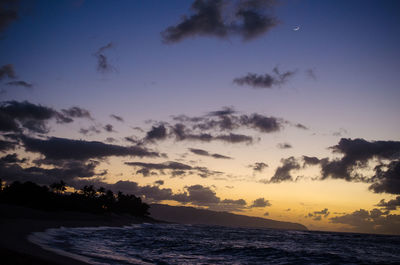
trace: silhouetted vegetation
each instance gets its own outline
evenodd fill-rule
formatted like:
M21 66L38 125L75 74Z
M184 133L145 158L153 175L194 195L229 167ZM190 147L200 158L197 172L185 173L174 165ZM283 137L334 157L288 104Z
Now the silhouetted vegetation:
M102 187L96 190L94 186L84 186L82 190L68 193L65 192L67 184L62 181L49 186L41 186L31 182L20 183L16 181L8 185L0 185L0 203L14 204L27 207L50 211L77 211L95 213L106 213L129 214L135 216L147 216L149 207L147 204L142 202L141 198L131 195L124 194L121 192L114 194L111 190L107 190Z

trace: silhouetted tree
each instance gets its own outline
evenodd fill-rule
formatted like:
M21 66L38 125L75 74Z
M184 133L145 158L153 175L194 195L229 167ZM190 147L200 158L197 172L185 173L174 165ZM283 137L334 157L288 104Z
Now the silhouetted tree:
M58 193L61 193L65 191L66 189L66 183L62 180L58 183L54 183L50 185L50 189L51 188Z
M117 196L110 190L106 190L101 187L96 191L93 185L83 187L82 192L64 193L66 189L66 184L62 181L50 185L51 190L46 186L40 186L32 182L21 183L16 181L9 185L3 186L0 190L0 203L4 203L15 204L45 210L50 210L54 211L61 210L66 210L99 213L105 213L109 212L130 214L136 216L148 216L148 212L149 206L141 201L141 198L132 195L128 195L118 192Z

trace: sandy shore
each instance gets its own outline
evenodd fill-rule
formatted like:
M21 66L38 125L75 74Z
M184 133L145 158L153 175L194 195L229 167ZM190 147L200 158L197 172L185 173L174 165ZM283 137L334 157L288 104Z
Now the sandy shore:
M49 228L70 227L85 227L108 226L121 226L146 222L156 222L149 218L137 218L129 216L111 215L100 215L72 212L45 212L28 208L0 204L0 264L5 265L10 265L29 264L34 265L39 264L43 265L52 264L63 265L88 264L83 262L48 251L43 249L39 246L28 241L27 238L32 232L42 232Z

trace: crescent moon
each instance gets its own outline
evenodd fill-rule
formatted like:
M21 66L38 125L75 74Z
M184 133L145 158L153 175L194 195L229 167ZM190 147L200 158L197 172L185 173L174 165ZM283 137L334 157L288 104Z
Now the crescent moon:
M300 30L300 26L296 26L292 29L295 31L296 31Z

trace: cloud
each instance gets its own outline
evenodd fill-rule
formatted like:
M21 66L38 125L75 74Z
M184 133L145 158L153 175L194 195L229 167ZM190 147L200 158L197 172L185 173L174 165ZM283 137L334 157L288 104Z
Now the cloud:
M146 138L145 139L149 141L160 140L162 140L166 138L167 136L167 130L166 128L163 124L158 126L153 126L150 131L149 130L146 134Z
M272 74L267 73L263 75L256 74L252 73L248 73L248 74L242 77L236 78L232 81L238 85L242 86L246 85L251 87L255 89L263 89L267 88L270 89L276 86L280 86L287 82L289 78L291 78L295 73L295 71L288 71L281 73L278 68L279 67L275 67Z
M115 132L114 127L113 129L113 125L109 124L107 124L102 128L107 132Z
M209 170L208 168L204 167L195 167L185 164L179 162L171 161L167 161L162 163L155 163L133 162L125 162L125 164L130 166L139 167L146 170L138 172L143 174L144 176L148 176L151 170L156 170L161 174L165 174L163 170L168 170L172 177L179 176L184 176L187 174L191 174L195 173L203 178L208 178L208 177L222 174L222 172Z
M80 128L79 133L84 134L82 135L97 134L101 133L101 130L95 126L91 126L87 128Z
M267 200L266 200L263 198L259 198L255 200L254 200L252 205L248 207L253 208L260 208L264 207L271 206L271 203Z
M15 153L11 154L9 154L5 156L0 158L0 164L3 163L7 164L10 163L23 163L27 161L27 159L23 158L24 159L19 159L17 154Z
M10 78L16 78L16 76L13 65L12 64L8 64L0 67L0 80L4 79L5 77Z
M105 51L114 47L114 44L111 42L107 44L106 45L99 48L94 55L97 59L97 71L101 73L113 72L114 68L108 61L108 59L104 53Z
M26 88L32 88L33 86L33 84L25 82L25 81L20 80L18 81L11 81L6 83L7 85L12 86L20 86Z
M3 152L14 149L16 144L18 143L2 140L0 140L0 152Z
M309 213L307 217L306 215L306 219L308 217L313 217L313 220L316 221L321 221L323 216L325 218L327 218L328 217L330 213L327 208L322 209L324 210L318 211L314 211L313 213Z
M112 137L107 137L105 141L105 142L110 143L114 143L118 141L118 140Z
M303 156L304 163L303 167L310 165L315 165L319 164L321 167L321 175L320 180L324 180L329 178L336 179L343 179L350 182L362 182L371 184L368 189L376 193L400 194L400 141L368 141L359 138L355 139L342 138L337 145L330 147L333 152L344 155L337 159L330 159L326 158L320 159L313 157ZM372 161L375 165L373 174L368 173L369 165Z
M282 126L282 124L280 120L274 117L268 117L263 115L257 114L253 114L249 116L243 114L240 118L241 120L241 124L257 130L261 132L266 133L276 132L280 130Z
M259 0L246 0L235 2L231 5L221 0L195 0L191 7L193 14L189 16L184 16L181 22L174 26L171 26L161 33L164 43L175 43L189 37L202 36L208 36L220 38L225 38L229 36L239 35L245 40L250 40L264 34L277 25L277 20L267 12L272 9L273 1Z
M249 165L249 168L250 166L253 170L253 171L257 172L261 172L259 173L263 172L264 169L268 167L268 165L266 163L262 162L257 162L252 165Z
M192 141L210 142L213 141L220 141L228 143L244 143L251 144L253 141L253 137L241 134L236 134L232 133L228 134L212 135L209 133L194 133L184 125L180 123L174 125L171 129L171 135L174 135L176 140L179 141L187 140Z
M19 18L18 11L19 5L19 1L17 0L4 0L0 1L0 32L4 32L11 23Z
M120 116L113 114L112 114L109 116L117 121L122 122L124 122L124 119Z
M370 211L363 209L358 210L351 213L338 216L330 218L330 222L338 224L344 224L350 226L352 231L368 233L373 233L396 234L400 234L400 230L398 229L400 226L400 215L393 215L375 208Z
M23 129L27 129L29 131L39 133L47 133L49 130L47 126L46 122L51 119L55 119L59 123L68 123L73 121L71 118L67 117L51 108L39 105L34 104L27 101L20 102L14 101L8 101L0 103L0 131L7 132L18 132Z
M96 141L92 141L76 140L64 138L51 137L43 140L44 139L33 138L26 136L21 136L20 138L26 150L32 152L43 154L48 159L60 160L61 159L67 159L86 160L94 158L102 158L112 156L124 156L147 157L160 157L159 153L151 151L143 147L133 146L128 147L103 143Z
M173 199L183 204L189 203L193 205L202 206L207 206L208 209L220 211L240 211L246 208L246 204L247 204L245 200L241 199L234 200L230 199L225 199L223 200L219 197L216 194L211 188L197 184L197 185L186 186L183 192L173 195Z
M381 207L389 211L392 211L398 209L396 208L400 208L400 196L395 197L397 198L388 201L386 202L383 198L377 205L377 206Z
M94 120L93 119L89 111L85 109L75 106L68 109L62 109L62 113L66 116L72 118L86 118L92 120Z
M273 133L278 132L289 122L279 118L255 113L249 114L238 114L232 107L225 107L220 110L209 112L202 116L191 117L184 115L174 116L173 120L179 122L169 126L169 136L175 136L177 141L189 140L196 141L209 142L217 140L232 143L243 143L250 144L257 140L250 136L236 133L235 130L252 130L263 133Z
M300 165L297 160L294 157L290 157L285 159L281 159L282 166L281 166L276 169L274 176L266 183L278 183L288 181L294 181L294 180L291 174L291 171L300 169Z
M304 162L303 168L304 167L310 165L317 165L321 163L321 160L319 158L315 157L303 156L302 158Z
M156 185L164 185L164 181L162 180L158 180L154 182Z
M298 123L294 125L296 126L295 127L299 129L307 130L310 129L306 126L302 124Z
M337 145L330 147L331 150L335 153L343 154L342 159L330 161L323 165L322 168L323 178L331 177L334 178L341 178L351 181L360 177L351 174L354 167L365 167L368 161L374 158L383 159L394 159L400 157L400 141L373 141L369 142L363 139L354 139L342 138Z
M189 148L189 151L193 153L198 155L212 157L218 159L233 159L230 157L215 153L216 154L211 154L207 151L202 149L199 149Z
M276 146L281 149L288 149L292 148L292 145L288 143L280 143Z
M269 212L265 212L264 215L265 216L269 216Z
M47 185L61 180L68 181L75 179L84 178L90 178L96 176L103 176L106 172L95 173L95 169L99 162L94 161L84 162L75 160L71 160L63 160L58 163L55 167L51 168L44 168L36 166L22 167L15 163L14 164L1 162L0 165L0 178L1 178L7 181L32 181L41 184L45 184Z
M371 180L375 182L368 189L376 193L384 193L382 192L393 194L400 194L400 160L396 160L398 161L393 161L388 164L381 164L375 167L375 174Z

